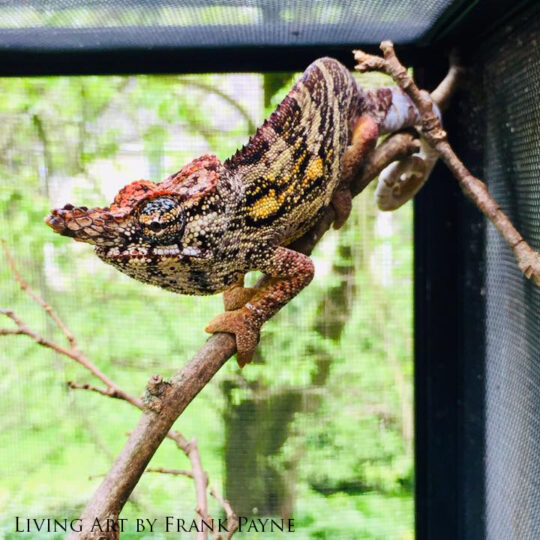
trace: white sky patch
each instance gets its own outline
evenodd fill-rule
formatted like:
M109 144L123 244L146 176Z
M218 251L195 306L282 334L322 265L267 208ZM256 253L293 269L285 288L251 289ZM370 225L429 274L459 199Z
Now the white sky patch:
M376 237L382 241L375 249L371 257L370 265L372 273L376 281L381 285L387 287L392 284L392 278L393 256L391 240L393 232L393 214L389 212L378 212L376 217L375 232Z
M234 97L235 101L240 104L247 113L253 122L258 126L263 120L263 102L262 79L261 75L257 74L232 74L225 76L220 76L219 83L220 89L228 95ZM224 100L222 97L212 93L208 93L205 102L205 106L215 113L213 127L216 129L226 131L240 123L245 123L245 120L239 111Z
M337 249L337 238L336 234L326 234L322 239L311 257L315 267L315 275L318 278L324 277L328 275L332 272L332 267Z
M44 272L47 281L47 285L52 289L58 292L65 292L67 288L66 278L62 272L60 267L56 261L55 252L55 246L51 243L45 243L43 247L43 253L44 257L43 262L44 268Z

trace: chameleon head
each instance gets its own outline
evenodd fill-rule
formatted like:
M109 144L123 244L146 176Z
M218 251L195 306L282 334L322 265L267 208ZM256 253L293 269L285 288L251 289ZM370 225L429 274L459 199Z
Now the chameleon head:
M69 204L60 209L54 209L44 220L55 232L79 241L95 245L97 254L107 262L111 262L135 258L137 259L179 254L180 244L186 224L186 212L178 197L167 193L162 195L158 192L142 199L131 209L124 208L120 209L111 207L99 208L75 207ZM131 183L130 188L138 187Z
M205 234L220 213L220 198L217 194L218 171L219 163L214 156L202 156L159 184L146 180L139 180L128 185L119 191L110 207L99 208L75 207L69 204L60 209L54 209L44 220L55 232L96 246L96 253L100 258L132 276L144 281L149 279L145 274L145 266L155 269L174 258L176 264L188 264L195 259L208 259L211 238Z

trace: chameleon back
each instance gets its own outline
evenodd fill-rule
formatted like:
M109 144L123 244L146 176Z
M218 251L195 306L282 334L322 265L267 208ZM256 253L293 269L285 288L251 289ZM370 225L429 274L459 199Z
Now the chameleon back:
M309 230L319 216L322 209L328 206L340 179L341 162L350 137L351 126L358 110L354 105L358 98L357 82L343 65L331 58L321 58L310 65L283 101L247 144L224 164L233 174L241 179L243 187L243 206L245 214L245 227L257 230L257 235L282 245L288 244Z

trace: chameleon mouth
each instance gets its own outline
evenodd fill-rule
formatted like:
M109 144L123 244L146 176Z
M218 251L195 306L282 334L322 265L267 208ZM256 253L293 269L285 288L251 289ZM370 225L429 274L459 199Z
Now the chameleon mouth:
M149 248L140 246L130 247L123 249L118 247L114 247L103 249L98 249L108 258L116 259L133 258L139 258L137 257L145 258L159 256L167 256L178 257L180 254L180 250L178 245L172 245L170 246L161 246L153 248Z
M181 248L177 243L172 245L151 247L137 246L131 246L123 249L118 247L96 247L97 254L103 258L121 261L124 260L141 259L145 261L168 258L189 260L193 258L198 259L209 259L209 254L203 250L195 247L189 247Z

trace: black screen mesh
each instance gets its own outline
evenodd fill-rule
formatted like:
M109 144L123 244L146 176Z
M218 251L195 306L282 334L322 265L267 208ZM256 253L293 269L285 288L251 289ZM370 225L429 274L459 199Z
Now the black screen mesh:
M0 50L99 50L119 48L185 47L267 45L305 45L359 43L367 44L389 39L402 43L416 42L434 25L449 6L464 3L450 0L426 0L422 2L383 0L349 1L259 0L184 0L180 2L169 0L108 1L54 0L43 2L20 0L1 0L0 5Z
M540 538L540 338L540 291L520 274L510 251L494 227L488 225L486 242L487 246L486 299L486 513L487 537L491 539L519 540ZM485 175L492 193L517 226L520 231L536 250L540 250L540 102L537 97L540 78L540 44L536 41L540 29L539 9L536 9L508 25L491 38L483 56L487 130L485 144Z

